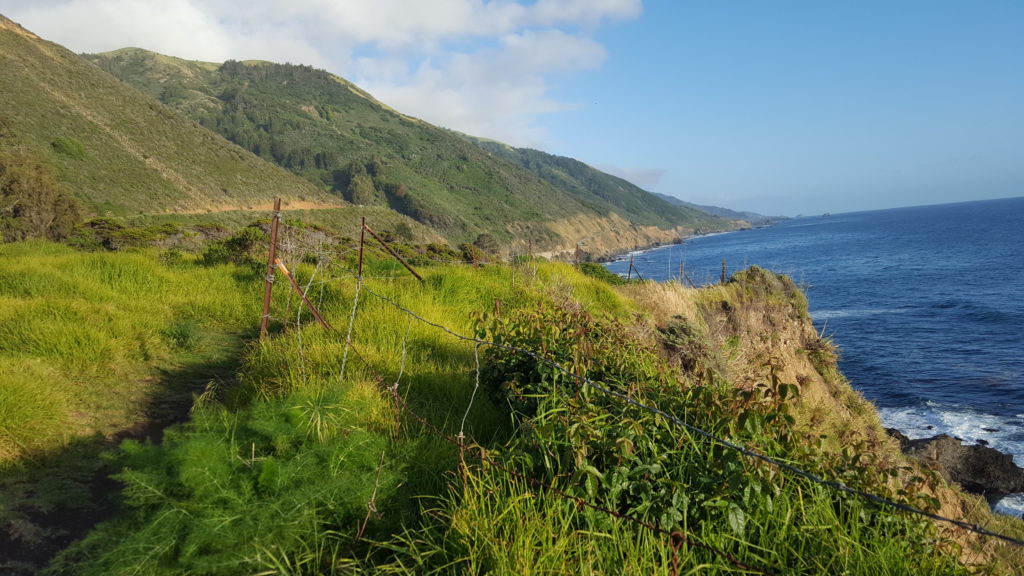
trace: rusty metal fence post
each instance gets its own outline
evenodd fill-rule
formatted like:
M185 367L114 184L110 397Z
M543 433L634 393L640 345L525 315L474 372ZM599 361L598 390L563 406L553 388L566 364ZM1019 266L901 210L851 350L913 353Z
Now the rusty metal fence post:
M272 289L275 277L274 274L276 255L277 238L281 212L281 199L277 198L274 202L274 210L270 233L270 242L266 276L265 279L265 287L260 328L260 340L265 339L268 333L268 326L270 315L270 306L272 295Z

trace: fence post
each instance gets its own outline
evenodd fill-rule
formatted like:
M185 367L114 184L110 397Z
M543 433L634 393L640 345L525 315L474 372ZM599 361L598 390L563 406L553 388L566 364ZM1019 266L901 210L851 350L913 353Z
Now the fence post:
M276 249L280 216L281 198L276 198L274 202L274 210L270 233L270 242L264 295L260 329L260 340L265 339L268 333L268 327L270 306L272 295L272 290L274 279L274 273L276 254Z
M726 281L726 260L724 259L722 260L721 275L721 282L723 285Z
M315 306L309 300L306 295L283 263L279 259L275 259L275 264L290 282L293 288L316 319L324 327L329 330L334 330L331 326L322 316Z
M364 219L363 226L363 230L368 231L371 235L374 238L379 242L390 255L396 259L418 280L422 283L424 280L406 261L385 242L370 228L366 225Z
M361 278L362 276L363 261L364 243L366 226L365 221L365 215L361 220L361 226L359 248L358 264L357 273L357 277Z
M627 273L627 281L631 280L631 275L634 267L633 266L634 257L631 253L630 258L629 265Z

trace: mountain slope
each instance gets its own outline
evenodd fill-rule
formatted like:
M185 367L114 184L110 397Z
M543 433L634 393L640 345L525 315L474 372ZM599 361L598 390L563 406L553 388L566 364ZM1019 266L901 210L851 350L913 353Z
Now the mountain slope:
M58 180L94 213L116 215L174 212L199 212L251 206L277 197L339 203L306 181L264 161L139 92L128 87L61 46L43 40L0 15L0 146L22 148L55 170Z
M112 74L268 160L272 160L356 204L385 205L432 226L454 239L471 240L482 233L556 250L568 250L579 240L592 237L596 251L605 253L639 244L668 241L699 228L726 229L730 222L674 207L648 194L619 198L616 190L589 186L592 182L578 178L555 179L526 169L514 158L488 151L461 135L397 113L342 78L305 66L229 61L222 65L186 61L131 48L87 57Z
M637 223L655 225L667 221L688 221L697 230L721 227L721 216L704 211L695 206L674 203L659 195L648 192L621 178L600 171L576 159L554 155L533 149L512 147L496 142L468 137L490 153L509 160L525 168L556 187L566 191L582 203L592 207L596 210L611 209L621 213L631 214Z
M723 218L734 220L742 220L754 225L767 225L788 218L783 216L767 216L753 212L747 211L737 211L725 208L714 206L694 204L669 195L657 193L651 193L658 197L673 205L692 208L710 214Z

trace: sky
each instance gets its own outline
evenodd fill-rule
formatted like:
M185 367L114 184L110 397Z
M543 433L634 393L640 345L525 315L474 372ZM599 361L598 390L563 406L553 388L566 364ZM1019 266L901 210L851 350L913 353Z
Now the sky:
M257 59L313 65L351 80L394 109L450 129L578 159L650 190L693 202L774 215L822 214L1024 195L1024 3L1017 0L772 0L0 0L0 12L37 34L77 52L99 52L133 46L183 58L210 61Z

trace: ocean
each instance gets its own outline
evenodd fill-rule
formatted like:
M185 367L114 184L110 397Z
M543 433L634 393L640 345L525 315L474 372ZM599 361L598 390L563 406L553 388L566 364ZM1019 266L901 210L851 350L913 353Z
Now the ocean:
M697 285L718 282L725 259L728 274L752 265L787 274L805 289L815 325L837 344L841 353L840 367L853 386L876 405L886 426L897 428L913 439L947 433L969 443L983 443L1011 455L1024 468L1024 197L1018 198L795 218L768 227L687 239L681 244L633 253L634 266L643 278L661 281L678 278L682 263L686 277ZM1009 496L996 505L999 512L1024 513L1024 493ZM611 271L627 274L629 255L607 265Z

